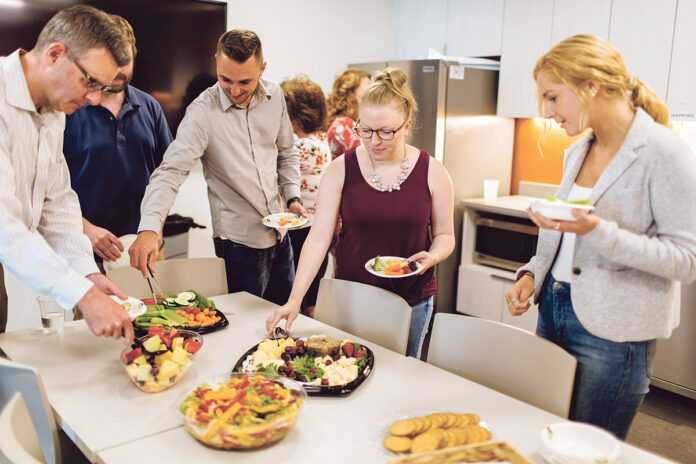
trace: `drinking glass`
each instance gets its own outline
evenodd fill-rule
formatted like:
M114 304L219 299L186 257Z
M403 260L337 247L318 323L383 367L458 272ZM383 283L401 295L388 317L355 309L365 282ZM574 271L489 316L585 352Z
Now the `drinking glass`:
M37 299L39 306L41 317L43 332L47 334L56 332L62 330L65 318L65 310L54 300L45 296L39 296Z

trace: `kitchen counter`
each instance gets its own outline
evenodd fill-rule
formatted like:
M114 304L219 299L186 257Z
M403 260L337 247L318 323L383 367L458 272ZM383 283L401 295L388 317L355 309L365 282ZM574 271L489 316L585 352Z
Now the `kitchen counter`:
M500 197L489 200L481 198L476 198L461 200L460 204L471 209L512 216L526 218L528 217L526 210L532 197L517 195Z

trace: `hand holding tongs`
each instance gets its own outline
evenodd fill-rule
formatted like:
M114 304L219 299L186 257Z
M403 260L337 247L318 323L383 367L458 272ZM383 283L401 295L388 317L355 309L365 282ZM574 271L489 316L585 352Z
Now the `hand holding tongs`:
M160 301L164 301L164 294L162 290L152 272L148 266L149 277L146 277L146 280L150 289L152 296L155 301L155 305L160 304Z

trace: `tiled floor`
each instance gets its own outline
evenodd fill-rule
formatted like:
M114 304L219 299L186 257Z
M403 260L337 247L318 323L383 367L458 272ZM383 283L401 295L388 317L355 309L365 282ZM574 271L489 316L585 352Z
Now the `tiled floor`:
M630 429L627 442L646 450L683 464L691 464L696 463L696 401L652 386L651 391L646 397L644 402Z

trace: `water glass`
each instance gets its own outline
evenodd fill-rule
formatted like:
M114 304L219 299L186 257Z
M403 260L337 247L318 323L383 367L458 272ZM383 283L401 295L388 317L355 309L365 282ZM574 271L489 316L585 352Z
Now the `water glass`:
M39 296L37 299L39 306L41 317L43 332L47 334L56 332L62 330L65 318L65 310L54 300L45 296Z

